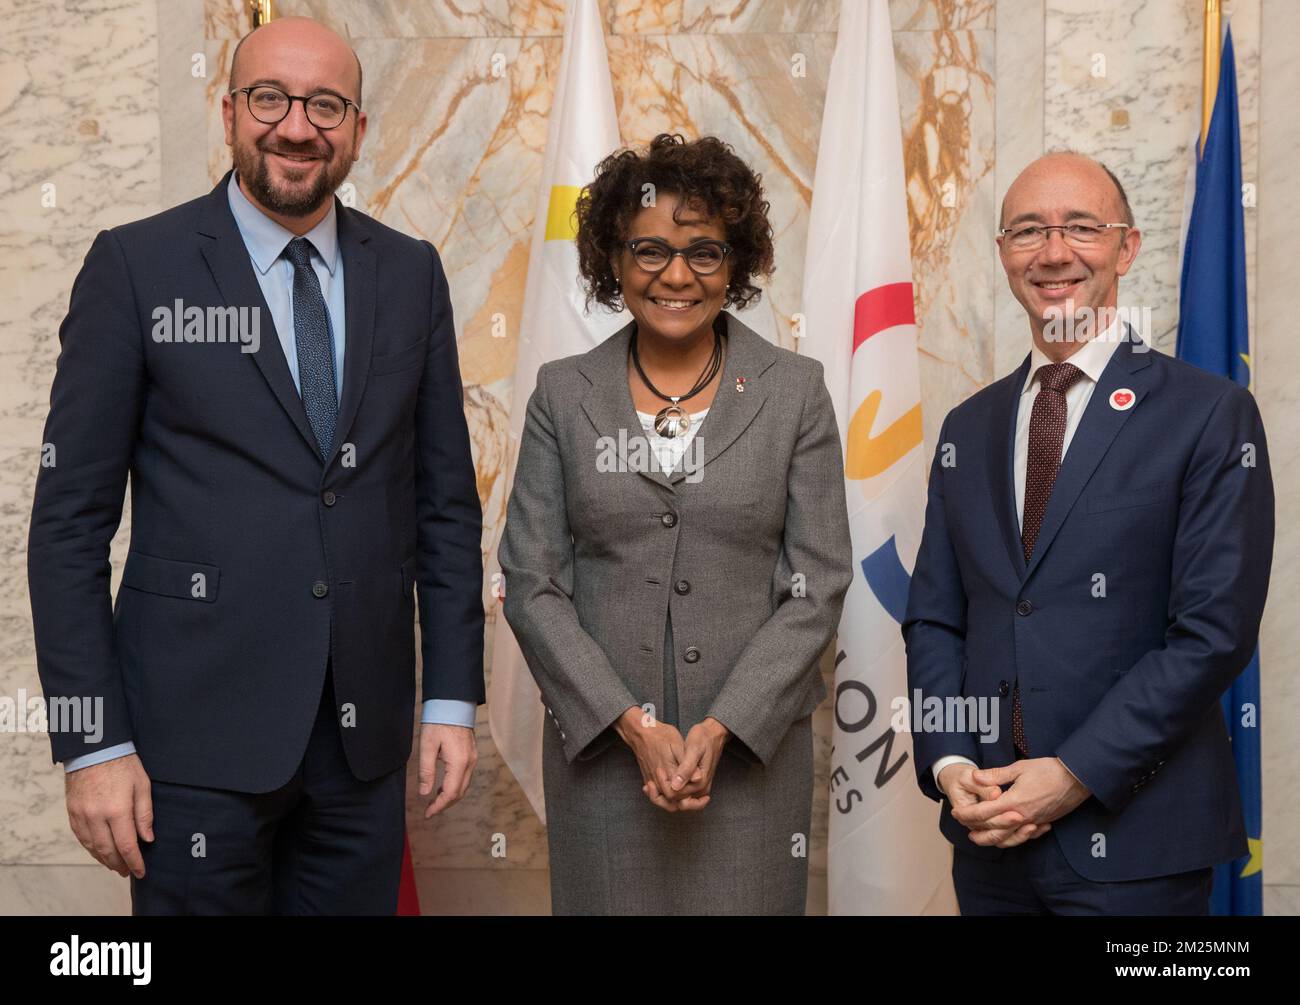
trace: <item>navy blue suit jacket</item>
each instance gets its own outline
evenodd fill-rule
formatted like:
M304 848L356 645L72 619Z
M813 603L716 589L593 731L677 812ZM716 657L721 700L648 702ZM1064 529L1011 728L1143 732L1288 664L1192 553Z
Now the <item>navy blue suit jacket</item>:
M323 463L227 198L228 175L210 194L151 218L99 233L73 286L44 438L56 460L38 476L29 539L29 581L39 672L47 697L103 698L103 736L92 745L75 733L50 733L57 761L132 740L151 778L247 792L268 792L288 782L305 752L330 658L348 763L360 780L376 778L405 764L413 739L416 583L422 640L424 697L483 702L480 516L446 277L435 249L336 202L346 301L345 371L333 452ZM260 349L246 354L238 342L155 342L153 310L179 300L187 307L259 307ZM109 545L120 518L128 475L132 492L131 540L117 601L110 607Z
M1096 882L1175 874L1232 859L1247 851L1233 760L1219 698L1253 656L1265 600L1273 546L1274 498L1264 432L1253 396L1235 384L1155 351L1135 340L1119 344L1095 388L1059 469L1031 560L1024 562L1015 507L1012 468L1017 407L1030 362L953 409L944 422L930 475L924 535L915 566L904 627L910 693L1000 699L998 742L983 744L973 732L915 732L913 737L919 785L942 804L940 828L961 850L994 858L1003 852L974 845L933 782L931 767L943 755L959 754L989 768L1013 762L1010 692L1019 681L1030 756L1059 756L1093 795L1038 840L1056 840L1075 871ZM1111 408L1110 394L1121 387L1135 391L1136 403L1126 411Z

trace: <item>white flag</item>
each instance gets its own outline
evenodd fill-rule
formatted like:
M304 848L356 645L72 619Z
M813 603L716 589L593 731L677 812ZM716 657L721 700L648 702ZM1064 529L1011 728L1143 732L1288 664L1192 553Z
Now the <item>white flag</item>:
M822 123L806 258L801 351L823 362L845 449L845 468L855 576L846 599L838 637L833 745L829 794L828 903L830 914L953 913L950 847L938 830L939 807L917 789L910 734L898 727L895 701L906 696L906 659L900 624L906 605L909 577L924 525L925 483L917 345L907 209L892 35L886 0L843 3Z
M527 275L511 409L509 478L512 482L528 400L535 387L537 370L546 361L588 351L626 323L626 315L605 312L589 317L584 308L585 295L579 279L573 212L580 190L592 180L597 163L621 146L605 43L596 0L568 0L559 76L549 117L547 142ZM545 822L541 769L543 710L538 691L498 602L488 692L488 719L493 739L540 819ZM494 547L491 568L501 571Z

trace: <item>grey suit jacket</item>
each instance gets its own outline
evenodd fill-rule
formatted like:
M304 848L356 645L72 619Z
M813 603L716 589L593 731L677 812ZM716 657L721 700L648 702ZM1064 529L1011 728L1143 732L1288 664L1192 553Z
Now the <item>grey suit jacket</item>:
M632 322L588 353L546 363L540 370L528 410L499 558L506 577L504 611L542 694L568 762L598 754L615 736L609 727L632 704L663 708L665 622L670 615L681 732L710 715L724 724L749 755L765 765L792 724L810 713L826 695L816 662L836 630L852 570L840 441L820 362L774 346L727 313L728 340L723 375L713 403L696 435L702 465L694 470L609 470L610 446L623 440L622 457L634 468L641 428L628 388L627 361Z

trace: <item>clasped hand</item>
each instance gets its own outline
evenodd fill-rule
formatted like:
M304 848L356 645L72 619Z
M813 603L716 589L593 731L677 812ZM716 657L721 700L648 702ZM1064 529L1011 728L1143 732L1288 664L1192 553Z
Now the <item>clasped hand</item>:
M660 721L640 707L630 707L616 723L616 730L635 755L643 777L642 791L653 804L668 812L691 811L704 808L709 802L712 783L722 748L730 735L725 726L711 717L692 727L684 739L674 726Z
M937 783L951 802L953 818L969 829L971 841L977 845L1010 848L1047 833L1051 828L1051 822L1066 815L1088 798L1091 792L1073 775L1058 757L1020 759L1002 767L979 769L967 763L950 764L941 773Z

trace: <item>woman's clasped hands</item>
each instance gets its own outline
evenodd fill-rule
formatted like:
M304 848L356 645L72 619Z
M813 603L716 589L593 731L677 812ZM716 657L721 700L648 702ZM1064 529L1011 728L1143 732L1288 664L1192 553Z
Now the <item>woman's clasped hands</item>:
M635 706L626 710L615 725L615 729L635 755L643 777L643 792L653 804L668 812L703 810L710 800L711 787L721 752L731 733L722 723L710 717L691 728L684 739L675 726L658 720L651 711Z

